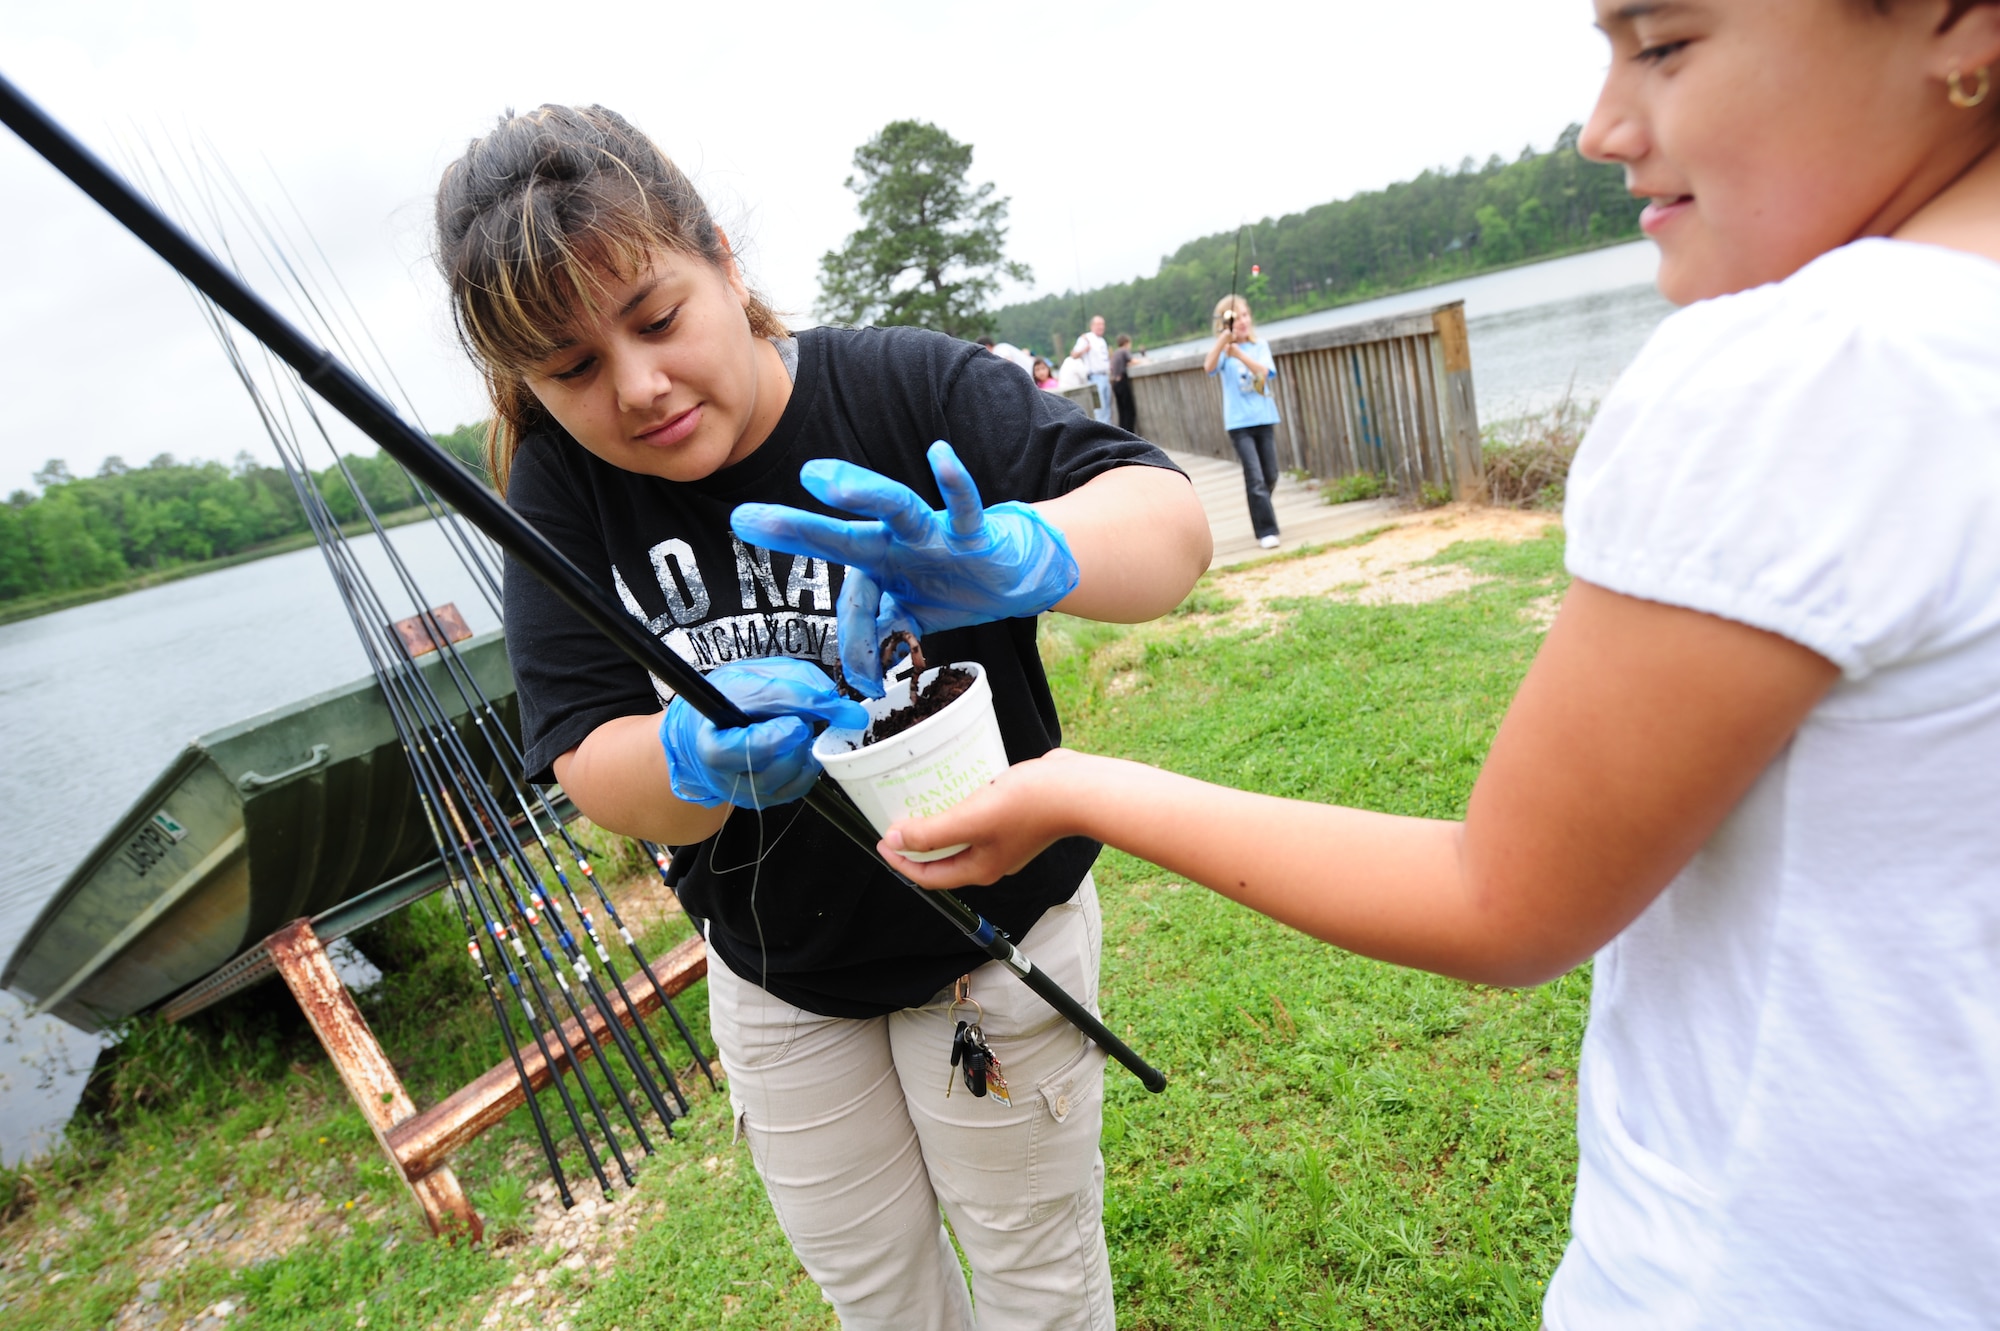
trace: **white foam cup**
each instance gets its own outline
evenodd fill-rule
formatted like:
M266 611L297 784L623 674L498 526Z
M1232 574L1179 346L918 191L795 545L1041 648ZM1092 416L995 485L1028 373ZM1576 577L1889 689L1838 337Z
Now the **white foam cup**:
M998 777L1008 763L989 684L982 667L976 662L953 663L974 676L972 685L945 708L896 735L864 747L860 730L829 728L813 743L813 754L880 834L897 820L934 815L954 805ZM912 681L907 678L887 690L883 699L864 702L873 720L909 703ZM922 852L904 852L907 858L921 862L944 858L964 850L968 843ZM927 684L939 671L927 670L920 682Z

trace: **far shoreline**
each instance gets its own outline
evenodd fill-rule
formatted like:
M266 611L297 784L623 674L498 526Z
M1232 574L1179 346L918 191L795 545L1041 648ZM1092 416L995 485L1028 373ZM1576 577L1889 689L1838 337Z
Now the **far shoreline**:
M270 557L312 547L316 538L310 530L294 533L228 555L141 573L115 582L52 595L0 603L0 627ZM379 515L379 521L385 530L433 518L436 514L421 503ZM367 535L372 529L364 518L342 524L341 533L349 537Z

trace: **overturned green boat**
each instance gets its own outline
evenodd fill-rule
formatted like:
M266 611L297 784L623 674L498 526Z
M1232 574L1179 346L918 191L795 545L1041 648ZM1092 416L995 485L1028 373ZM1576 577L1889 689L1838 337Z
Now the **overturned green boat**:
M40 914L0 975L0 984L32 1005L86 1031L97 1031L174 998L169 1015L183 1015L268 975L258 944L282 923L310 916L322 940L337 938L437 888L446 877L388 706L372 676L199 737L156 779L75 870ZM514 686L502 635L495 631L458 644L457 655L510 730L519 733ZM503 794L509 788L439 655L432 654L423 671L490 786Z

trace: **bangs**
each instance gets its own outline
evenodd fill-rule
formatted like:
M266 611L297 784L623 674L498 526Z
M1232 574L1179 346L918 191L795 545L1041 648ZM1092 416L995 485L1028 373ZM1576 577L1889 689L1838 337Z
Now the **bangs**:
M684 173L633 125L606 108L545 105L523 115L508 113L444 172L436 198L437 260L449 290L455 330L482 373L494 411L488 435L488 476L504 494L515 451L524 433L547 420L524 376L562 351L574 331L604 308L610 289L638 277L662 252L684 255L720 268L734 262L698 192ZM744 308L751 334L762 339L788 336L783 321L752 291Z
M684 249L685 245L634 181L607 198L615 175L558 191L544 185L523 190L510 205L486 211L471 227L457 256L457 272L451 275L456 321L467 346L490 367L518 372L541 363L561 350L575 324L596 314L609 287L640 274L661 248Z

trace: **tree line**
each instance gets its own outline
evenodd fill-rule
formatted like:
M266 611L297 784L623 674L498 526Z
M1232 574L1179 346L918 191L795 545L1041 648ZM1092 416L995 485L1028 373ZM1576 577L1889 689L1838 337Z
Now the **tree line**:
M33 476L40 493L17 489L0 508L0 603L104 587L144 574L233 555L309 529L286 473L244 452L229 466L213 461L182 462L165 453L138 467L109 456L93 476L76 477L61 460L51 460ZM361 517L356 488L376 512L386 514L415 506L420 500L409 479L394 460L380 453L371 456L349 455L314 475L331 511L344 523ZM478 471L485 426L468 425L434 439Z
M1512 163L1495 156L1479 167L1468 158L1455 170L1431 169L1411 180L1244 227L1239 256L1237 232L1221 232L1191 241L1163 259L1157 274L1084 292L1069 292L1005 306L995 313L996 337L1022 346L1067 348L1089 315L1103 314L1112 330L1128 332L1140 343L1154 345L1207 334L1214 305L1233 288L1249 298L1261 323L1595 245L1637 237L1642 201L1628 195L1620 166L1590 162L1576 151L1581 126L1571 125L1547 153L1525 148Z

